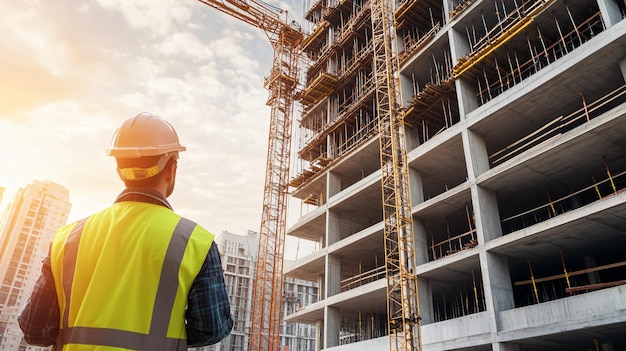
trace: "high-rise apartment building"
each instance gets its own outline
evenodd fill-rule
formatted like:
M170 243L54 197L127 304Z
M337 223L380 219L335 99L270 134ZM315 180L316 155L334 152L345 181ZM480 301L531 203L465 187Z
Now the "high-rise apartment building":
M308 0L306 17L310 25L302 47L310 62L301 94L302 115L299 121L297 173L292 180L293 196L302 201L306 213L288 229L288 235L318 242L321 249L297 261L285 274L290 277L319 282L319 300L287 316L287 321L317 325L321 350L389 350L385 237L384 194L388 194L380 162L387 157L378 127L380 76L396 87L404 120L400 141L407 153L406 176L410 190L410 216L416 264L410 267L418 280L419 333L423 351L448 350L550 351L559 350L626 350L626 71L626 5L624 0ZM382 38L389 39L393 55L382 67L379 52ZM380 16L382 3L386 3L393 16Z
M308 281L285 276L283 279L283 288L280 339L279 344L282 351L312 351L317 350L317 329L315 325L304 323L295 323L286 321L284 317L294 313L308 305L317 302L318 296L318 288L316 282ZM289 269L296 262L289 260L285 260L284 265L285 269Z
M230 300L232 317L234 321L233 330L227 338L209 349L229 351L248 350L249 331L254 271L254 263L257 256L258 233L248 230L245 236L224 231L214 239L220 251L225 282Z
M16 319L22 307L27 300L40 273L42 260L48 252L49 246L56 230L67 223L71 205L69 201L69 191L62 186L50 181L33 181L33 183L19 189L6 209L0 222L0 350L9 350L14 351L40 348L29 347L22 343L23 336Z
M225 281L231 304L231 311L234 321L233 329L230 335L224 340L217 344L203 348L207 351L248 351L252 303L252 298L255 269L258 247L258 233L250 230L244 236L224 231L214 239L220 250ZM294 312L306 305L317 301L317 283L289 278L285 278L283 285L284 293L282 299L283 315ZM281 319L280 345L282 350L290 350L311 351L316 350L316 327L308 324L288 323ZM286 261L284 265L288 266L294 262Z
M317 350L317 327L313 324L287 322L284 317L298 311L308 305L317 302L317 296L318 292L317 283L290 277L283 277L283 292L282 303L283 307L281 315L280 326L280 341L279 343L281 351L312 351ZM285 262L285 269L288 269L296 262L287 260Z

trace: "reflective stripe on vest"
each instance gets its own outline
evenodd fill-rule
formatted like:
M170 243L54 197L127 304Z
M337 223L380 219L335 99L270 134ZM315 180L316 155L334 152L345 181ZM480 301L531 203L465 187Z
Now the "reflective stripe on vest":
M83 327L69 327L68 322L72 286L81 236L87 219L83 219L73 227L67 239L64 252L63 281L63 287L65 291L65 309L57 343L60 348L64 345L71 344L81 344L106 346L146 351L159 349L180 350L186 350L186 340L168 338L167 333L170 320L170 313L166 313L166 318L157 318L163 314L153 313L150 328L149 334L145 334L115 329ZM195 223L182 217L176 226L165 254L166 260L175 264L164 265L162 269L153 310L166 311L172 311L177 291L177 286L173 284L167 284L168 281L176 281L188 241L196 225Z

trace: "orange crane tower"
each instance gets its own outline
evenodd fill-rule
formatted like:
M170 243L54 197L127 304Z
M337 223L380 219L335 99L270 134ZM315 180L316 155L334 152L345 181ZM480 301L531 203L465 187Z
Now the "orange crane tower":
M251 25L264 30L274 50L272 68L264 83L269 92L267 103L271 108L265 180L257 262L255 268L249 350L278 351L280 336L280 323L282 303L284 248L286 229L286 215L289 178L291 140L294 105L294 96L299 80L298 60L303 36L299 28L288 24L286 12L276 10L256 0L198 0L201 2Z

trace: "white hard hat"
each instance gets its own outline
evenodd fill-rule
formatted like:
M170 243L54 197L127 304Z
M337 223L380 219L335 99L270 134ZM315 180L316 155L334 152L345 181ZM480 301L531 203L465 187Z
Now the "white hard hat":
M135 167L118 169L120 176L124 179L129 179L133 180L147 178L158 174L163 168L170 157L177 157L178 153L187 149L180 144L177 134L171 124L157 116L146 112L139 114L124 121L122 125L116 130L112 140L111 146L107 151L107 155L113 156L117 159L132 159L150 156L161 156L157 164L148 168L139 168Z
M177 151L184 151L187 149L180 144L177 134L173 127L166 121L155 115L144 112L126 120L117 130L114 135L111 146L107 151L107 155L119 158L133 158L147 156L155 156Z

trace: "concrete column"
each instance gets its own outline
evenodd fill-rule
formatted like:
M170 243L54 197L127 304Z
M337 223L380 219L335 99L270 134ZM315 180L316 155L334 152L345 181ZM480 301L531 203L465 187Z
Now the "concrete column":
M324 275L323 273L319 275L317 279L318 287L318 300L320 301L326 298L325 291L326 284L325 283L325 273Z
M466 164L468 172L468 177L472 180L481 174L489 170L490 168L487 149L484 139L482 136L468 129L462 130L462 139Z
M462 79L455 79L455 85L459 109L459 113L461 117L461 120L464 120L466 115L479 107L478 99L476 93L474 85Z
M328 199L335 195L341 191L341 181L340 176L336 174L331 171L332 172L328 172L327 181L328 184L326 197Z
M608 28L612 26L618 22L622 19L619 7L616 0L598 0L598 6L600 10L603 19L606 27ZM619 0L618 1L623 1Z
M423 222L419 219L413 218L414 243L415 247L415 253L416 263L418 266L428 262L428 245L427 234Z
M340 258L332 255L326 255L326 296L329 297L339 293L340 292L341 270L341 263Z
M339 215L331 209L327 212L326 237L326 246L329 246L339 241L340 239L340 224L339 226L340 220Z
M496 193L490 190L477 185L472 185L471 192L474 215L474 224L476 227L477 237L479 244L483 244L502 235L502 231Z
M316 339L317 349L318 351L324 349L324 321L319 319L316 323Z
M492 334L496 334L500 329L499 312L514 308L514 298L507 258L504 256L487 251L480 253L481 272L483 283L486 308L490 315L490 327Z
M404 75L400 74L400 84L402 99L401 103L403 107L404 107L408 106L411 100L413 95L415 95L414 89L413 86L413 78L410 76L408 77Z
M455 84L459 107L459 111L462 121L467 114L479 106L474 89L473 85L467 83L462 79L456 79ZM448 32L450 45L452 62L458 62L459 59L468 55L471 51L470 47L465 34L461 33L454 29L450 29Z
M338 109L337 111L336 105L330 97L327 97L327 104L326 102L327 114L328 118L325 124L327 124L334 120L338 113ZM335 155L333 155L331 150L330 145L326 145L330 148L327 149L332 153L329 156L333 157ZM329 143L328 138L327 141Z
M492 350L495 351L519 351L520 349L519 345L510 343L496 343L492 344Z
M450 13L454 8L454 4L453 6L452 0L444 0L443 3L444 16L445 22L443 23L448 23L450 17Z
M341 317L339 308L336 307L326 306L324 311L325 315L324 338L324 348L328 348L336 346L339 346L340 342L339 333L340 329Z
M432 285L430 281L426 279L422 279L418 277L418 296L421 320L421 325L429 324L434 322L434 316L432 298Z
M409 176L410 192L412 205L414 206L423 202L424 202L424 198L423 185L421 174L415 169L409 168Z
M419 146L421 145L420 138L420 132L418 128L414 126L412 127L405 126L405 141L406 149L409 152L415 149Z
M457 62L461 58L466 56L472 51L466 37L465 33L462 33L453 28L451 28L448 33L449 34L449 38L451 53L452 62Z

